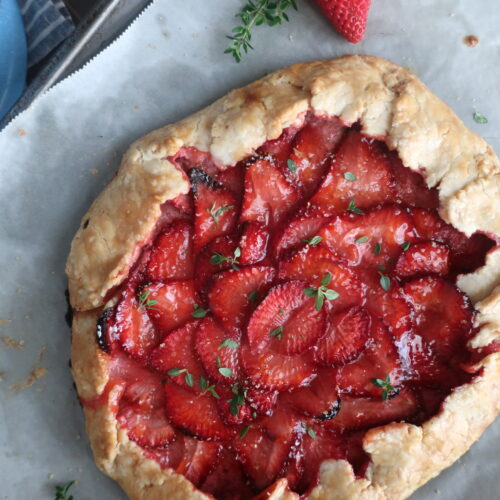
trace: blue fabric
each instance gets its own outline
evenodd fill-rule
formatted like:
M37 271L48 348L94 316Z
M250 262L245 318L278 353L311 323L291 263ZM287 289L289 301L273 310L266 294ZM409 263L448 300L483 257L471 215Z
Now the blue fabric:
M23 28L22 20L16 0L0 0L0 119L7 113L21 95L24 89L25 84L27 55L26 40Z
M60 43L72 33L74 29L74 25L66 8L61 0L17 0L22 13L28 46L28 66L30 67L40 61L56 47Z

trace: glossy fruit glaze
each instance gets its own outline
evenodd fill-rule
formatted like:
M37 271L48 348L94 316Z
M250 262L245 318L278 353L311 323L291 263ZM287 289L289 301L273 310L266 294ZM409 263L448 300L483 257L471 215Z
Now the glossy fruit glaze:
M427 188L421 175L405 167L383 142L363 136L356 127L348 128L336 119L320 119L307 115L302 126L285 130L279 139L267 142L251 157L231 167L216 165L209 155L187 147L170 160L186 173L192 190L165 204L155 235L115 297L116 306L105 310L97 328L98 345L110 356L110 379L102 400L109 400L119 424L149 457L187 477L196 487L218 499L244 500L256 496L281 477L287 477L290 489L304 495L316 485L319 466L325 459L348 459L357 474L362 476L369 461L360 444L367 429L397 421L419 424L439 412L443 400L455 387L471 381L473 355L465 345L473 333L474 311L468 298L454 285L457 276L480 267L494 242L480 233L468 238L438 217L438 191Z

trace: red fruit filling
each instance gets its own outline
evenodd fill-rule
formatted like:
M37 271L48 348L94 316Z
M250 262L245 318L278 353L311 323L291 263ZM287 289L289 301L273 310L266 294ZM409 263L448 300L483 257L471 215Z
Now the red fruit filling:
M161 465L184 475L200 490L218 499L244 500L266 494L278 478L285 477L291 490L305 495L317 484L319 466L326 459L347 459L361 476L370 459L361 446L367 429L400 421L420 424L440 411L443 401L455 387L473 380L471 369L479 354L468 351L467 342L473 334L474 311L467 297L455 285L456 276L480 267L495 242L478 233L469 238L439 218L437 190L428 188L422 175L405 167L384 142L363 136L355 127L349 129L337 121L307 115L302 126L285 130L280 138L266 143L252 156L234 166L220 168L209 155L188 147L169 160L185 171L191 183L191 192L165 203L153 243L144 250L129 278L117 293L114 307L105 310L97 327L97 341L111 359L109 382L102 396L86 405L108 404L130 439Z

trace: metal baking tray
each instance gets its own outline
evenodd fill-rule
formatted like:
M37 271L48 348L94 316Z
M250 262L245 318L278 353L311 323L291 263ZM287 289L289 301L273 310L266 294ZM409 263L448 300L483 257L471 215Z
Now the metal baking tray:
M0 130L6 126L14 117L29 107L36 98L78 69L111 43L123 32L145 7L150 4L152 0L98 0L95 5L84 18L79 21L73 34L58 47L29 84L20 99L4 118L0 122Z

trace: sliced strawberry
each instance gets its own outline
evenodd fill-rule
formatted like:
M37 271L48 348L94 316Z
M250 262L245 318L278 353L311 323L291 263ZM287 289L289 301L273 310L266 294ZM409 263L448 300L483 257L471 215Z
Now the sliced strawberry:
M227 169L219 173L217 177L217 181L221 183L224 187L233 193L237 201L239 207L241 204L241 200L244 187L245 163L244 160L233 167Z
M152 411L145 411L133 406L125 406L118 414L117 418L120 424L127 429L129 438L141 446L148 448L152 448L165 446L169 442L175 437L175 433L174 429L169 422L163 408L156 409Z
M342 393L350 393L362 396L367 396L371 395L381 397L382 389L378 387L373 383L372 378L384 379L389 375L391 384L395 389L398 385L401 377L401 367L397 352L387 329L380 320L372 316L371 327L371 338L367 344L367 347L358 359L350 363L339 368L337 383L339 388Z
M212 264L214 256L218 254L227 257L233 257L236 249L239 243L237 238L231 235L219 237L210 242L199 254L196 263L196 270L195 281L197 290L204 291L210 279L214 274L224 270L229 270L232 266L230 259L219 259L217 264Z
M269 157L270 155L273 159L275 164L279 166L284 166L291 153L293 141L298 130L294 127L287 127L282 133L279 138L267 141L257 152L260 156Z
M199 438L216 441L230 439L234 437L237 429L225 426L220 417L214 396L209 393L203 394L194 394L174 383L168 381L165 383L166 403L167 412L173 423L180 428Z
M181 386L191 390L198 390L198 385L199 377L205 374L203 369L196 355L195 346L195 335L198 325L198 321L192 321L186 325L168 334L161 344L152 352L150 359L151 365L160 372L165 374L172 371L170 376L175 382Z
M244 436L234 442L234 446L247 474L258 490L264 489L274 481L283 466L294 437L294 429L296 425L296 419L292 416L281 411L277 411L272 417L267 417L260 426L252 425Z
M248 482L243 472L242 466L237 459L234 453L226 448L223 448L220 453L219 459L215 468L208 476L203 484L198 488L202 491L211 495L219 500L249 500L254 496L254 492L249 488Z
M234 384L230 386L220 384L216 386L216 391L219 397L217 401L221 416L224 422L228 425L240 425L252 420L252 410L246 400L246 395L247 391L239 386L239 384Z
M196 337L196 350L201 361L210 378L218 382L226 384L235 382L240 373L239 352L239 348L240 336L232 332L227 332L211 317L205 317L201 322L197 330Z
M272 390L283 390L287 388L300 386L308 380L315 372L315 367L311 360L305 355L299 355L289 356L273 352L269 350L256 354L252 351L248 345L243 345L241 353L244 370L255 386L260 386Z
M147 301L155 302L146 310L160 332L165 333L180 326L193 318L192 315L195 304L199 303L192 281L178 281L169 283L154 283L146 286L141 290L141 295L146 295Z
M366 302L365 306L371 315L381 319L392 335L397 339L412 329L413 325L413 308L404 295L401 288L396 280L389 278L387 291L382 286L382 273L377 273L373 270L367 270L363 275L363 280L367 287Z
M405 294L415 310L415 330L434 351L446 358L450 358L459 347L464 344L471 330L473 317L473 311L469 299L455 286L440 278L428 276L405 284L403 288Z
M229 234L235 227L238 215L238 209L235 196L232 192L216 185L207 185L203 182L196 182L195 199L195 245L197 249L201 248L209 242L219 236Z
M367 311L363 307L356 306L338 313L332 318L325 336L318 342L314 354L315 360L319 363L328 366L345 364L354 360L362 353L365 348L369 336L371 319Z
M254 387L249 387L247 391L246 401L249 405L253 411L260 415L267 415L271 414L273 409L275 406L278 399L278 391L270 391L262 389L258 389Z
M311 213L306 211L301 213L291 220L278 235L274 247L274 254L277 259L284 254L285 251L303 246L309 240L316 236L321 228L329 219L320 213Z
M435 388L450 389L455 386L468 382L471 378L466 372L461 369L456 369L451 366L458 366L465 359L466 355L464 350L454 352L450 351L449 359L442 356L443 348L436 348L435 341L427 342L417 333L411 331L400 337L396 343L402 363L405 369L405 378L413 382L417 385L423 385Z
M399 276L404 278L430 274L434 274L443 276L449 273L450 267L450 249L445 245L432 241L413 244L404 252L400 256L396 264L395 273Z
M368 13L370 6L371 0L314 0L333 26L339 33L343 37L348 41L352 43L357 43L362 40L366 27Z
M119 396L119 410L117 418L121 426L127 430L129 438L144 447L151 448L165 445L174 439L175 432L165 415L164 406L164 397L160 377L143 367L137 362L122 354L120 355L116 353L113 357L110 367L109 375L111 384L121 384L122 389Z
M338 151L322 184L310 200L310 204L321 209L328 214L346 211L352 199L356 205L359 209L367 209L387 201L393 193L394 180L390 168L390 162L389 153L384 145L372 139L368 139L355 130L350 130L340 145Z
M129 374L126 377L126 386L122 396L124 404L145 411L163 408L164 404L164 396L160 377L148 371L138 373L134 368L132 371L133 375Z
M434 240L440 243L446 244L452 252L451 263L452 267L459 272L469 272L483 265L485 260L486 253L496 244L493 241L484 235L479 233L473 234L470 238L442 220L437 214L430 210L418 209L413 209L412 212L415 225L419 236L425 240Z
M330 249L349 261L352 266L361 265L365 266L386 265L390 259L396 259L402 251L401 245L408 243L413 243L416 239L412 217L406 210L396 206L385 206L380 208L374 209L364 215L352 214L339 216L323 227L319 234Z
M287 180L278 167L273 164L269 159L258 158L248 165L245 177L245 190L241 218L242 221L255 221L269 227L276 227L295 204L298 200L298 195L297 191Z
M183 457L175 470L178 473L183 475L196 486L198 486L203 483L207 476L216 466L221 448L220 444L206 441L201 441L197 439L186 436L184 438L184 453Z
M339 399L336 384L336 380L337 370L325 368L319 370L318 374L310 384L306 386L297 388L292 391L283 392L280 397L280 401L285 407L290 406L310 417L313 417L322 420L327 420L334 417L338 410L338 403Z
M314 118L299 131L294 140L293 145L293 150L290 156L292 162L288 177L296 181L301 188L305 196L310 195L319 184L328 167L327 162L328 158L342 138L345 128L339 120L335 119L322 119Z
M131 356L139 359L143 359L155 348L161 338L149 318L145 303L140 303L137 299L132 289L128 288L123 294L121 299L116 308L115 314L107 334L109 339L113 339L118 338L121 345Z
M327 248L320 246L308 246L297 253L289 259L280 262L279 269L279 280L302 280L307 281L316 287L321 286L321 280L330 272L331 278L328 288L332 289L339 293L339 297L331 301L324 301L337 310L341 310L346 307L358 304L362 301L366 290L364 286L351 270L341 265L334 255Z
M185 448L184 442L185 436L179 431L175 431L175 438L170 442L166 446L152 449L145 449L144 452L147 457L158 462L162 468L168 468L175 469L183 459Z
M439 198L437 188L429 188L421 174L403 165L396 153L391 153L391 167L396 185L395 189L396 193L396 199L409 206L433 209L437 209L439 205Z
M185 195L181 195L174 199L164 202L161 206L160 218L157 221L157 227L165 227L173 223L178 220L188 220L191 215L191 213L186 202L186 197L190 198L189 194Z
M193 278L193 253L192 244L193 232L192 227L189 223L181 221L177 221L165 229L157 238L154 243L150 258L146 270L146 278L152 281L169 280L181 280Z
M193 199L190 192L186 194L182 194L171 200L170 199L170 203L184 215L190 218L194 215L194 210Z
M252 298L252 294L256 291L261 297L271 285L275 275L274 269L270 267L260 266L253 266L238 270L231 270L220 273L215 277L213 284L209 292L209 298L210 308L213 313L221 322L226 329L230 331L236 328L241 328L255 304Z
M338 414L332 419L327 422L325 426L331 429L344 432L347 431L373 427L387 424L391 422L397 422L405 420L414 415L419 410L419 401L413 392L409 389L401 389L397 394L384 401L381 397L370 398L354 397L346 395L342 396L340 402L340 408Z
M241 251L241 255L238 262L242 265L250 265L259 263L265 259L267 252L268 243L270 235L268 229L258 222L246 222L239 245Z
M339 435L314 422L304 422L308 431L303 433L302 444L300 452L303 456L303 471L302 476L296 487L296 491L300 493L306 493L315 486L321 464L326 460L331 459L341 459L345 458L346 451L344 442Z
M251 349L255 352L260 352L270 344L276 352L287 354L299 354L311 346L323 333L325 318L324 309L316 310L314 301L309 298L304 292L308 285L304 282L294 281L275 286L254 312L248 324L247 333Z

